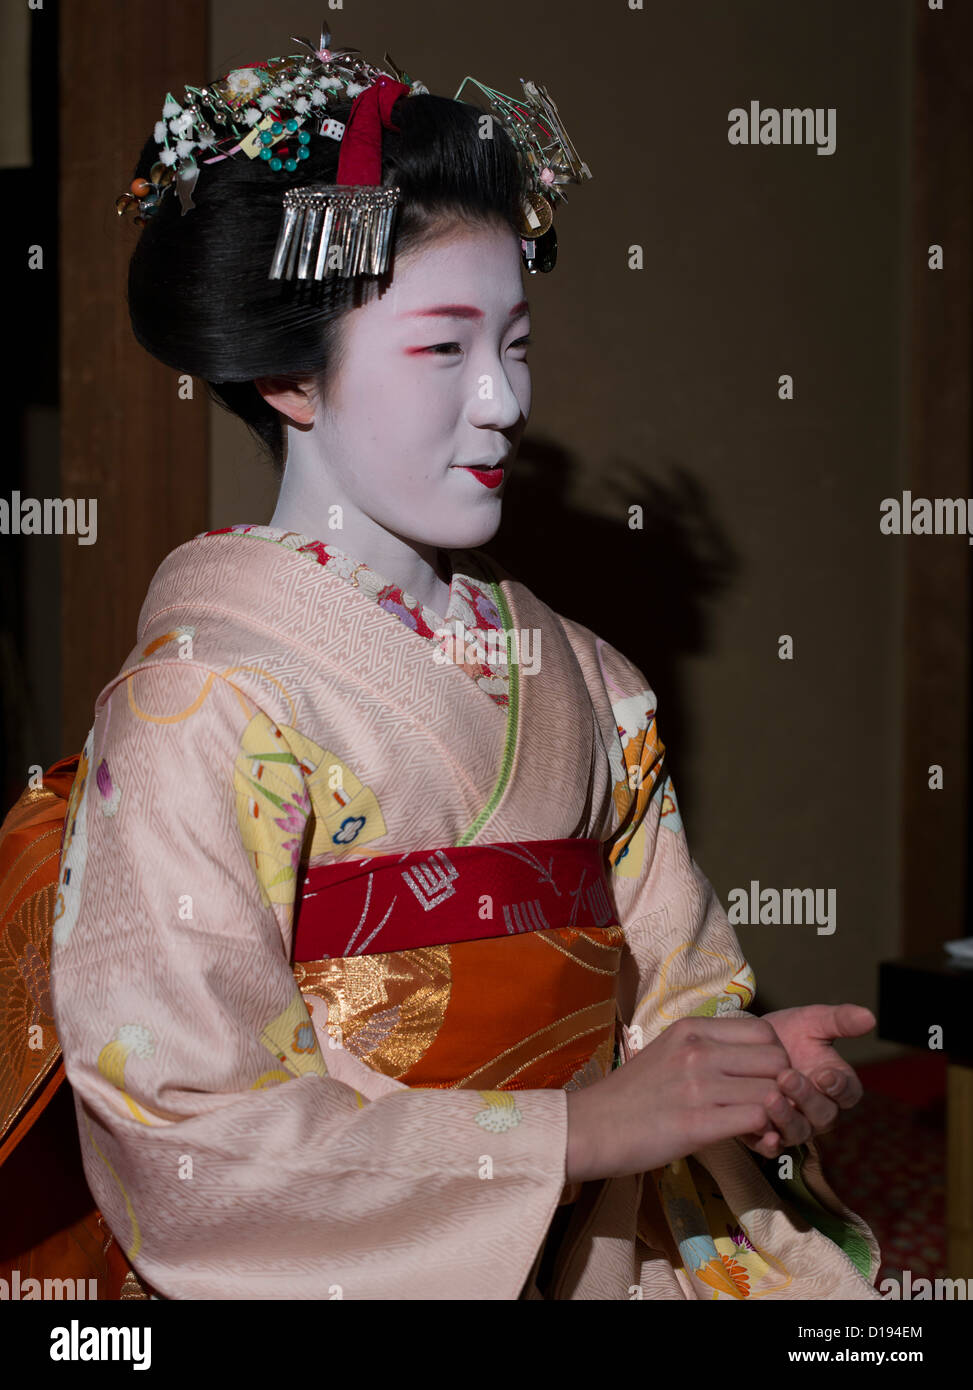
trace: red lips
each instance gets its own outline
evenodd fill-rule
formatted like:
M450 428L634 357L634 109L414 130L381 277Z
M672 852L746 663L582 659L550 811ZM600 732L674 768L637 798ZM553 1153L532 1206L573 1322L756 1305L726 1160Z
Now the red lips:
M466 472L487 488L495 489L502 483L505 471L502 467L486 468L476 468L468 466L455 466L461 471Z

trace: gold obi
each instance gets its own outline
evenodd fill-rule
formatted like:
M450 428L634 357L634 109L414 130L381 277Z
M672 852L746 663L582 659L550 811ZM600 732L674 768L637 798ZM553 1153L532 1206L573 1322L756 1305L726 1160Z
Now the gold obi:
M504 1090L583 1087L610 1072L616 1056L616 985L625 933L617 924L600 927L547 929L378 954L364 954L295 963L293 973L310 1012L320 1000L327 1005L327 1029L338 1044L378 1071L411 1087Z

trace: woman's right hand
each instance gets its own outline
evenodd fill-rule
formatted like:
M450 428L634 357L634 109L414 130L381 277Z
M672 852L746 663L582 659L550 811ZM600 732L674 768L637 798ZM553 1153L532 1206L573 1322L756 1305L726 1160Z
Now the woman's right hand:
M811 1128L776 1085L776 1077L791 1069L787 1053L770 1024L759 1019L726 1016L716 1018L694 1017L679 1019L625 1063L591 1086L568 1092L567 1180L571 1182L612 1177L651 1170L688 1155L706 1145L733 1137L744 1139L752 1150L771 1158L779 1152L778 1145L804 1142Z

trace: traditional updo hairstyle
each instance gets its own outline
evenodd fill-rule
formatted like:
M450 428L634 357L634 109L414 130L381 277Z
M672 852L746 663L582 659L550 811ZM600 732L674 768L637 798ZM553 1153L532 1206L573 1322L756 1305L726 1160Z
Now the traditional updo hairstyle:
M183 215L176 187L170 187L141 230L129 267L128 304L136 340L162 363L202 380L213 399L243 420L269 456L277 476L283 476L286 433L281 415L256 390L254 378L314 376L340 364L340 320L362 300L362 284L331 274L321 281L271 280L268 275L280 227L283 195L288 188L336 182L340 142L312 133L308 155L291 174L272 172L263 160L235 156L201 168L190 211ZM523 173L512 142L500 124L493 121L491 138L480 138L482 110L472 105L425 93L398 98L390 117L399 130L382 130L382 186L401 188L388 274L394 273L395 258L440 235L446 223L505 224L518 236L518 212L524 188ZM133 176L147 178L159 151L152 139L144 147ZM346 122L351 100L329 107L327 114Z

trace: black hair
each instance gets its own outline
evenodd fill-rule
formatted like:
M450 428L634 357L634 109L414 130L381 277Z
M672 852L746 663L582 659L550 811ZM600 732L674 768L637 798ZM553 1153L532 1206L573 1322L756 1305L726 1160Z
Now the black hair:
M270 457L278 477L284 470L285 432L282 417L256 390L254 378L314 376L340 364L340 321L361 299L362 285L331 274L320 281L270 280L268 274L280 226L283 193L288 188L336 182L340 142L312 133L308 155L293 173L273 172L265 161L238 155L205 166L205 152L194 152L201 169L192 197L195 206L183 216L177 189L171 185L142 228L129 267L128 300L133 331L139 343L164 364L203 380L213 398L244 421ZM398 98L390 117L399 130L383 129L382 184L402 189L393 229L391 274L397 257L442 233L445 222L504 223L519 236L518 213L524 190L523 170L511 140L499 122L493 121L490 138L481 138L483 112L476 106L425 93ZM134 175L146 178L159 153L154 138L146 143ZM345 122L351 102L329 106L327 114Z

